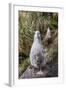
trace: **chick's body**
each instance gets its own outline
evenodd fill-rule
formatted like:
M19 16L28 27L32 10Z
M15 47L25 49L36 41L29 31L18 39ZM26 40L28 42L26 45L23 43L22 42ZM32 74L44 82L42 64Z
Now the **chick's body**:
M44 54L44 50L41 43L41 39L40 32L38 31L36 31L34 37L34 41L31 48L30 55L30 59L31 65L37 68L39 68L39 66L43 66L45 63Z

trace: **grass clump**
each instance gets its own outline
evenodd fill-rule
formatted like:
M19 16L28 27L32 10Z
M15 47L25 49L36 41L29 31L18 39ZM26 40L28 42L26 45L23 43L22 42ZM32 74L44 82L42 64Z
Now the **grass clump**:
M19 77L20 77L30 64L29 59L28 57L27 59L23 60L24 61L20 64L19 65Z

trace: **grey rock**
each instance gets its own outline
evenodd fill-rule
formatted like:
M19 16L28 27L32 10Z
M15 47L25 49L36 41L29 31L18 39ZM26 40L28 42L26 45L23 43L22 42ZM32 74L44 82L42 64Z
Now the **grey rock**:
M43 70L41 75L39 72L41 72L36 68L32 67L31 69L29 65L25 72L21 75L20 79L24 78L28 78L26 79L31 78L36 78L45 77L47 75L48 71L47 69Z

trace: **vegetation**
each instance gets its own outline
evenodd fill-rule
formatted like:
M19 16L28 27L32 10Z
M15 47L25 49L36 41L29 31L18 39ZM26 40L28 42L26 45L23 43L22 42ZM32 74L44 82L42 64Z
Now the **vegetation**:
M23 60L21 64L19 64L19 78L23 72L27 69L28 65L30 65L29 58L28 58L24 60Z
M24 11L19 11L19 17L18 19L19 23L18 27L19 25L19 49L18 47L19 51L19 77L21 72L22 74L26 69L29 64L30 64L29 59L29 55L32 43L33 43L33 39L34 33L36 30L39 30L41 34L41 38L43 46L45 50L45 56L47 63L51 62L51 60L54 64L55 62L58 63L58 13L44 12ZM47 32L47 28L49 27L51 31L51 41L48 45L47 42L49 41L45 40L45 38Z

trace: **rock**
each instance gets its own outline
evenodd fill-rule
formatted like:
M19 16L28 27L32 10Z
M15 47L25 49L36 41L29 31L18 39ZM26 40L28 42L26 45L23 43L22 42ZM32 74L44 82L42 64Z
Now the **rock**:
M48 72L46 76L47 77L58 77L58 63L56 63L48 65Z
M22 78L26 79L31 78L40 78L53 77L58 77L58 64L56 63L54 64L49 64L44 67L43 67L42 71L36 68L29 66L28 66L26 70L20 77L20 79L24 79Z
M45 77L47 75L48 71L47 69L46 69L42 71L37 70L39 69L32 67L31 69L29 65L25 72L21 75L20 79L24 78L28 78L26 79L31 78L36 78Z

